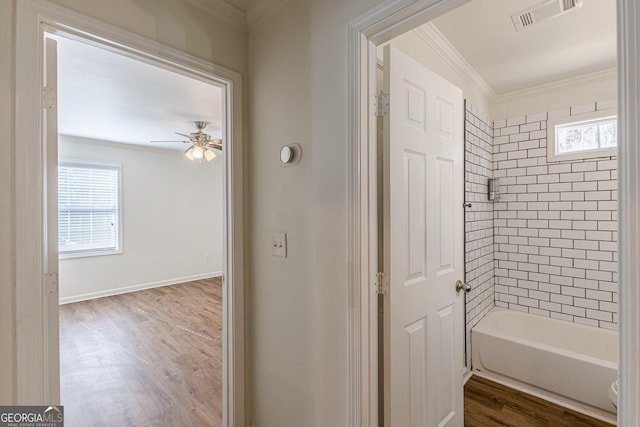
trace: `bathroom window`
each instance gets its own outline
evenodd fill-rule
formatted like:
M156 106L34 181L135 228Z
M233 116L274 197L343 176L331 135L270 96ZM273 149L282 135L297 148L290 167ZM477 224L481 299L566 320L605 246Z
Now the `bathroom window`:
M549 120L547 124L548 145L547 156L549 161L573 160L590 158L615 156L617 152L617 117L615 109L604 110Z
M58 168L58 250L61 258L68 258L112 254L121 252L121 223L120 182L120 166L91 164L72 162L61 162Z

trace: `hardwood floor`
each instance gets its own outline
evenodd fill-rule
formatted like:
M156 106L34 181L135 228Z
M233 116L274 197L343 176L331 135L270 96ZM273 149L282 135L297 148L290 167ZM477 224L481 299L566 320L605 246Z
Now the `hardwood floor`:
M612 427L612 425L551 403L541 399L474 375L465 385L465 401L464 406L465 426L472 427L510 426L523 427Z
M222 286L220 278L215 278L60 306L61 387L62 403L65 407L65 425L69 427L154 426L220 426L222 419L221 391L222 381L221 337L222 331ZM519 427L611 427L611 425L550 403L474 375L465 386L465 427L513 426Z
M61 397L65 412L65 425L69 427L112 426L220 426L222 419L222 286L220 278L215 278L64 305L60 309Z

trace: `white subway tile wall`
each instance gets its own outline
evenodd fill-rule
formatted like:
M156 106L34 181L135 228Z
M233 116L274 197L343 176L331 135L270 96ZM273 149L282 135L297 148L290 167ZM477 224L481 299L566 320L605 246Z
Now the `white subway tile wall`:
M493 209L493 238L495 249L495 302L497 306L615 330L618 322L617 263L617 162L615 156L575 161L547 162L546 120L607 108L616 100L604 100L543 113L493 121L493 145L489 136L481 140L475 124L482 122L467 109L467 161L467 198L485 191L479 182L483 174L500 178L502 200L489 207L479 204L466 216L467 234L466 246L468 278L482 278L488 283L493 279L474 273L487 260L476 253L474 243L481 239L472 233L491 223L482 219ZM472 303L479 296L469 295L467 310L467 333L470 325L487 306L484 302ZM478 165L479 152L493 146L493 166L480 169ZM481 127L490 132L489 125Z
M472 290L466 296L466 351L467 366L471 367L471 350L470 333L471 329L494 305L494 220L493 203L488 201L488 178L492 177L493 164L492 159L492 139L493 130L488 115L480 112L467 101L465 107L465 203L471 203L471 207L465 208L465 280L472 286Z

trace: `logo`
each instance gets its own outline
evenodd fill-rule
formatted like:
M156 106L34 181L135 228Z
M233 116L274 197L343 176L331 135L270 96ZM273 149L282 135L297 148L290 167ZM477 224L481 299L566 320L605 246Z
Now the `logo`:
M64 427L64 411L63 406L0 406L0 427Z

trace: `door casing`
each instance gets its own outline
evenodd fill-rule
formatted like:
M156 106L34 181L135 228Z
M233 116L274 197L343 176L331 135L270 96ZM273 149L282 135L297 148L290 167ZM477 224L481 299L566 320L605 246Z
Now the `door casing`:
M349 323L348 327L349 423L351 427L378 425L378 394L379 390L378 359L377 297L374 286L378 265L376 126L374 111L374 98L376 86L376 46L429 21L471 0L388 0L350 22L348 31L348 138L351 142L348 147L348 245L349 285L348 289ZM640 41L635 38L640 31L640 7L635 0L618 0L618 88L619 152L618 159L619 181L619 312L619 376L621 380L619 391L618 425L640 426L640 375L640 273L637 268L640 258L640 246L636 237L640 228L640 208L636 206L640 187L640 150L636 142L640 140L640 123L636 119L640 112Z
M224 91L224 118L228 142L224 157L224 205L223 314L223 425L228 426L245 426L244 294L243 199L243 153L242 82L240 74L221 66L201 60L178 50L72 11L44 0L20 0L17 6L16 75L15 160L16 270L16 404L48 404L58 393L48 387L58 383L49 379L60 375L49 367L45 351L48 337L46 320L48 314L44 303L46 266L45 259L47 222L45 196L47 185L43 164L44 160L43 116L42 109L44 32L61 32L68 36L118 52L166 69L222 87Z

